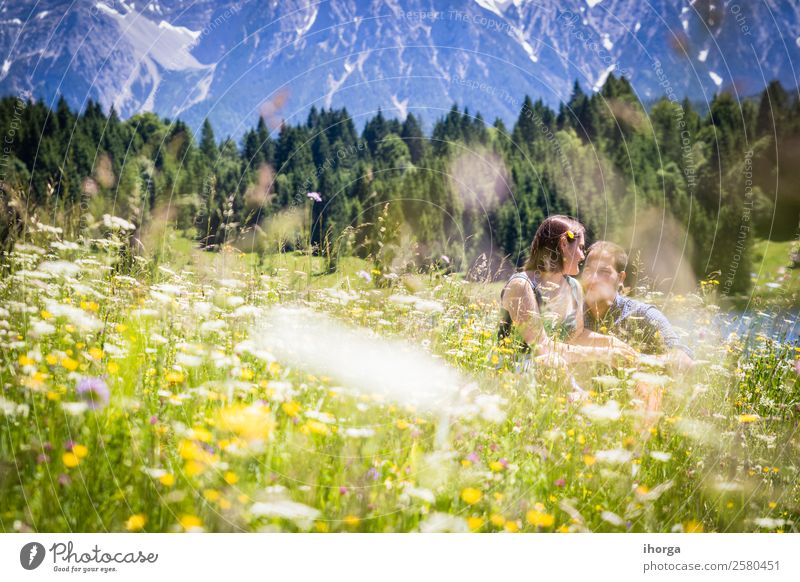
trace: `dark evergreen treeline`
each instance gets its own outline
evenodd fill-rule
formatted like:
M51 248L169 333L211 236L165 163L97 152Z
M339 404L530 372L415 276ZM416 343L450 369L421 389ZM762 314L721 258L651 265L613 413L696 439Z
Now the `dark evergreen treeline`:
M0 100L0 134L4 140L0 163L0 237L7 242L16 238L31 218L63 227L68 236L78 236L105 212L122 217L137 225L137 234L157 217L175 224L209 250L228 243L268 250L289 249L306 244L297 229L311 221L310 239L318 252L359 254L382 261L413 260L418 264L447 254L456 268L469 268L479 259L495 271L503 258L517 265L525 258L535 228L546 215L559 212L577 215L589 228L590 238L621 237L626 244L635 217L661 216L663 225L641 222L637 236L660 236L667 222L682 233L681 254L690 256L695 273L702 278L715 270L731 280L730 291L743 290L749 285L748 251L754 235L782 238L792 236L798 224L800 172L800 105L775 81L757 99L739 102L729 94L716 95L702 116L686 101L678 103L662 98L645 111L626 79L610 76L600 92L588 96L576 82L572 97L555 111L525 96L517 123L509 131L498 118L493 124L454 105L426 136L413 113L402 121L385 117L380 111L366 123L360 135L346 110L311 109L305 124L284 124L272 133L262 120L237 143L230 138L219 141L206 121L197 140L187 125L145 112L125 121L91 101L78 115L61 99L53 112L41 103L9 97ZM306 193L318 191L323 202L313 202Z

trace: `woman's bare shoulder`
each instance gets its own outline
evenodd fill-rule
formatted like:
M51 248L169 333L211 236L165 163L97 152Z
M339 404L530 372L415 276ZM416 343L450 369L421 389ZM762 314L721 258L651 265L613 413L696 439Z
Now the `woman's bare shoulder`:
M510 279L506 285L506 293L510 292L513 290L517 292L523 292L527 290L531 290L530 282L523 277L514 277Z
M513 277L506 285L503 295L502 302L506 304L513 299L517 300L521 298L526 298L529 296L533 297L533 291L529 282L524 277Z

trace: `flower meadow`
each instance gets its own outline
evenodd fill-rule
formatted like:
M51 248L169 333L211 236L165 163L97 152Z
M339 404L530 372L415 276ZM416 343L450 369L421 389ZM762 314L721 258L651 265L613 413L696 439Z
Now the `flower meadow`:
M406 274L366 262L319 277L317 257L274 257L258 263L224 247L219 253L189 253L179 261L125 256L119 224L109 222L107 236L79 242L64 241L56 228L41 228L3 256L0 289L0 526L4 531L289 532L797 532L800 518L798 348L759 335L723 337L711 323L718 311L712 285L702 285L695 293L669 299L693 320L692 339L700 364L684 376L672 376L650 358L633 368L585 367L575 373L589 398L574 402L567 397L571 389L561 370L537 366L518 372L509 346L495 344L499 289L444 270Z

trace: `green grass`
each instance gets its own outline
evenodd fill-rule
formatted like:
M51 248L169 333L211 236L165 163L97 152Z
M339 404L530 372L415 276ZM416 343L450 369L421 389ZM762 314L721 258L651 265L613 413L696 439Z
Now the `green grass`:
M609 531L797 531L800 502L797 423L800 416L795 349L760 337L750 346L716 337L711 320L717 308L702 292L682 299L697 332L696 352L705 363L685 377L673 378L657 368L585 367L578 375L592 397L584 404L568 402L569 383L561 371L535 365L527 374L516 373L508 363L509 349L494 344L499 285L466 284L461 276L441 272L394 275L356 258L341 258L337 272L324 275L322 258L291 254L258 256L233 252L201 253L177 236L155 260L136 261L134 280L114 273L115 252L94 248L53 250L45 238L33 241L42 251L21 247L7 257L0 289L0 382L0 528L4 531L409 531L433 529L550 532ZM242 342L260 340L251 325L262 316L251 311L296 303L344 324L428 350L431 362L447 364L476 386L471 408L452 410L452 419L346 385L336 373L314 373L309 366L270 358ZM110 392L109 402L95 410L75 408L84 400L76 388L86 378L104 377ZM478 402L499 402L501 416L483 414ZM366 363L351 355L340 364L357 369ZM71 280L55 271L75 272ZM371 273L370 283L356 273Z
M752 263L753 271L756 275L753 282L752 296L757 297L764 301L778 302L787 306L797 305L798 297L800 290L800 268L791 268L790 251L798 244L793 241L780 241L758 240L753 247L753 259Z

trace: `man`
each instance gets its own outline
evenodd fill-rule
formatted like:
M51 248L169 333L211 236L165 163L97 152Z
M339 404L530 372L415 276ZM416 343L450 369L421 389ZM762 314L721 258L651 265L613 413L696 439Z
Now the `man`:
M581 279L584 290L585 328L592 331L617 336L623 341L650 353L666 352L666 361L680 372L694 366L692 351L681 340L663 313L654 306L623 296L620 292L626 277L627 253L619 245L606 241L598 241L589 247Z

